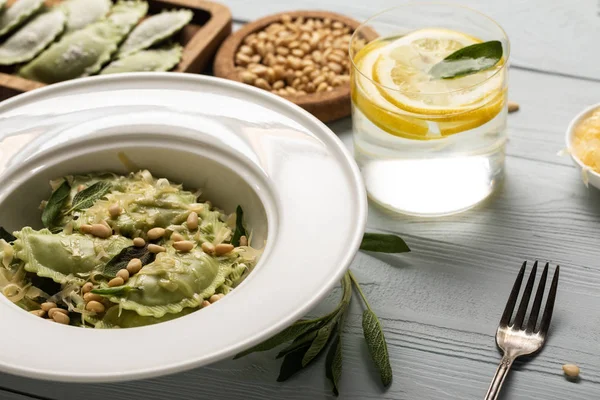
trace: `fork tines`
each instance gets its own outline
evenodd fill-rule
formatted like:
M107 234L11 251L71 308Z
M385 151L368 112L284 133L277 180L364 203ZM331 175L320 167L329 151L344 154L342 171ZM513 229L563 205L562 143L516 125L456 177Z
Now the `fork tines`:
M530 333L534 332L546 335L552 316L556 295L559 276L559 266L556 267L543 314L537 330L535 330L542 302L549 267L549 263L546 263L537 290L529 319L524 327L524 322L530 298L532 293L536 275L538 261L535 261L529 277L515 317L511 325L510 323L511 317L513 314L524 275L527 262L525 261L522 266L513 287L506 306L500 321L500 326L509 326L516 330L520 330L524 329Z

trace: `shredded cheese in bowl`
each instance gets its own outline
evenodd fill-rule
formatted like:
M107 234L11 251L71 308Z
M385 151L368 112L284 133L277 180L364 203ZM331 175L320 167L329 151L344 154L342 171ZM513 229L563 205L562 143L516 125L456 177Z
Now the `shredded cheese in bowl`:
M573 133L572 144L572 153L586 166L590 169L600 174L600 108L598 108L576 125Z

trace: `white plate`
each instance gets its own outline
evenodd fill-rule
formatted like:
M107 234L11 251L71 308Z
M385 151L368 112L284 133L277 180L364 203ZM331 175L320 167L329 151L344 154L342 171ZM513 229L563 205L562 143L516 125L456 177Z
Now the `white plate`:
M197 75L168 73L143 73L90 78L49 86L0 103L0 224L16 230L24 224L40 225L37 204L49 195L47 180L57 175L107 169L125 171L115 154L121 149L138 165L191 187L204 186L207 197L228 212L241 203L258 239L268 239L264 256L249 277L228 296L208 308L173 321L142 328L107 330L84 329L54 324L24 312L0 295L0 371L31 377L63 381L94 382L145 378L201 366L233 355L268 338L308 312L336 285L358 249L366 221L366 196L358 168L338 138L325 125L295 105L259 89L229 81Z

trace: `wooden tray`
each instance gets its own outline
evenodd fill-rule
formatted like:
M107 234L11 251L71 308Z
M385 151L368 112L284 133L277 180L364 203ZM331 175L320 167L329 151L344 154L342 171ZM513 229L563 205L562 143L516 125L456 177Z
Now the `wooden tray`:
M216 76L242 82L239 72L235 68L234 58L237 50L247 35L262 30L272 23L280 21L283 15L288 15L293 18L300 17L324 19L329 18L334 21L339 21L350 27L354 32L362 23L343 15L331 12L321 11L303 10L274 14L257 20L248 24L233 34L224 42L216 56L213 69ZM351 110L350 93L350 85L342 85L329 92L318 92L297 96L281 96L303 108L324 122L330 122L350 115ZM370 41L379 36L372 28L364 27L363 36Z
M209 1L201 0L147 0L149 7L148 15L159 13L164 10L179 8L187 8L194 12L193 20L179 33L178 40L184 47L181 63L172 71L178 72L199 73L207 66L221 43L231 32L231 13L226 6ZM15 67L0 68L0 100L8 98L17 94L45 86L46 84L22 78L14 74ZM46 4L50 6L60 3L60 0L46 0ZM13 4L15 0L8 0L7 5Z

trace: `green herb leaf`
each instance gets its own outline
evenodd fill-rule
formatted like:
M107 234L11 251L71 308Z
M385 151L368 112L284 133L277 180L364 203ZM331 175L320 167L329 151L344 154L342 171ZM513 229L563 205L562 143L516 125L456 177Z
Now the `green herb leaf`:
M0 239L4 239L7 243L11 243L15 241L16 239L16 237L11 234L11 233L7 231L2 227L0 227Z
M86 209L92 206L94 202L102 198L110 191L112 187L111 183L104 181L99 181L79 192L75 195L73 199L71 208L66 213Z
M234 233L232 237L231 243L237 248L240 244L240 240L241 236L247 236L247 232L243 225L243 212L242 208L238 204L236 211L236 225Z
M294 342L289 345L277 354L276 359L281 358L294 351L308 344L312 343L317 336L319 329L314 329L303 334L297 337Z
M59 216L69 197L71 189L69 183L65 180L52 194L49 199L42 213L42 217L41 217L44 227L48 228L52 227L56 220Z
M302 320L298 321L278 334L255 346L236 355L233 359L237 359L252 353L257 352L266 351L293 340L313 329L319 329L324 323L322 317L318 319L310 320Z
M454 52L432 67L429 73L434 79L449 79L459 77L476 73L493 67L501 60L503 53L502 45L500 41L488 41L467 46Z
M285 356L280 369L280 373L277 379L278 382L282 382L288 379L298 372L303 369L302 361L307 350L309 349L310 345L306 345L301 347Z
M142 262L142 266L152 263L156 259L156 254L150 252L147 245L141 247L131 246L123 249L120 253L113 257L105 266L102 274L107 277L115 277L118 271L126 268L128 264L132 259L137 258Z
M326 377L332 382L333 388L333 392L337 397L339 394L339 382L341 377L342 369L342 350L341 333L341 329L338 328L338 330L328 351L325 363L326 373Z
M410 252L410 249L403 239L395 235L372 233L365 233L361 244L360 249L366 251L389 253L397 253Z
M387 345L380 322L374 312L373 313L368 307L364 312L362 322L364 336L366 340L370 355L378 370L383 384L386 387L390 385L392 380L392 371L390 363Z
M92 293L100 295L109 296L116 296L125 294L129 292L134 289L135 288L133 288L129 286L117 286L115 287L111 287L94 289L90 292Z
M302 361L302 367L305 367L319 355L329 342L333 331L334 332L337 325L337 318L336 318L323 327L319 329L315 338L312 342L310 346L304 355Z

